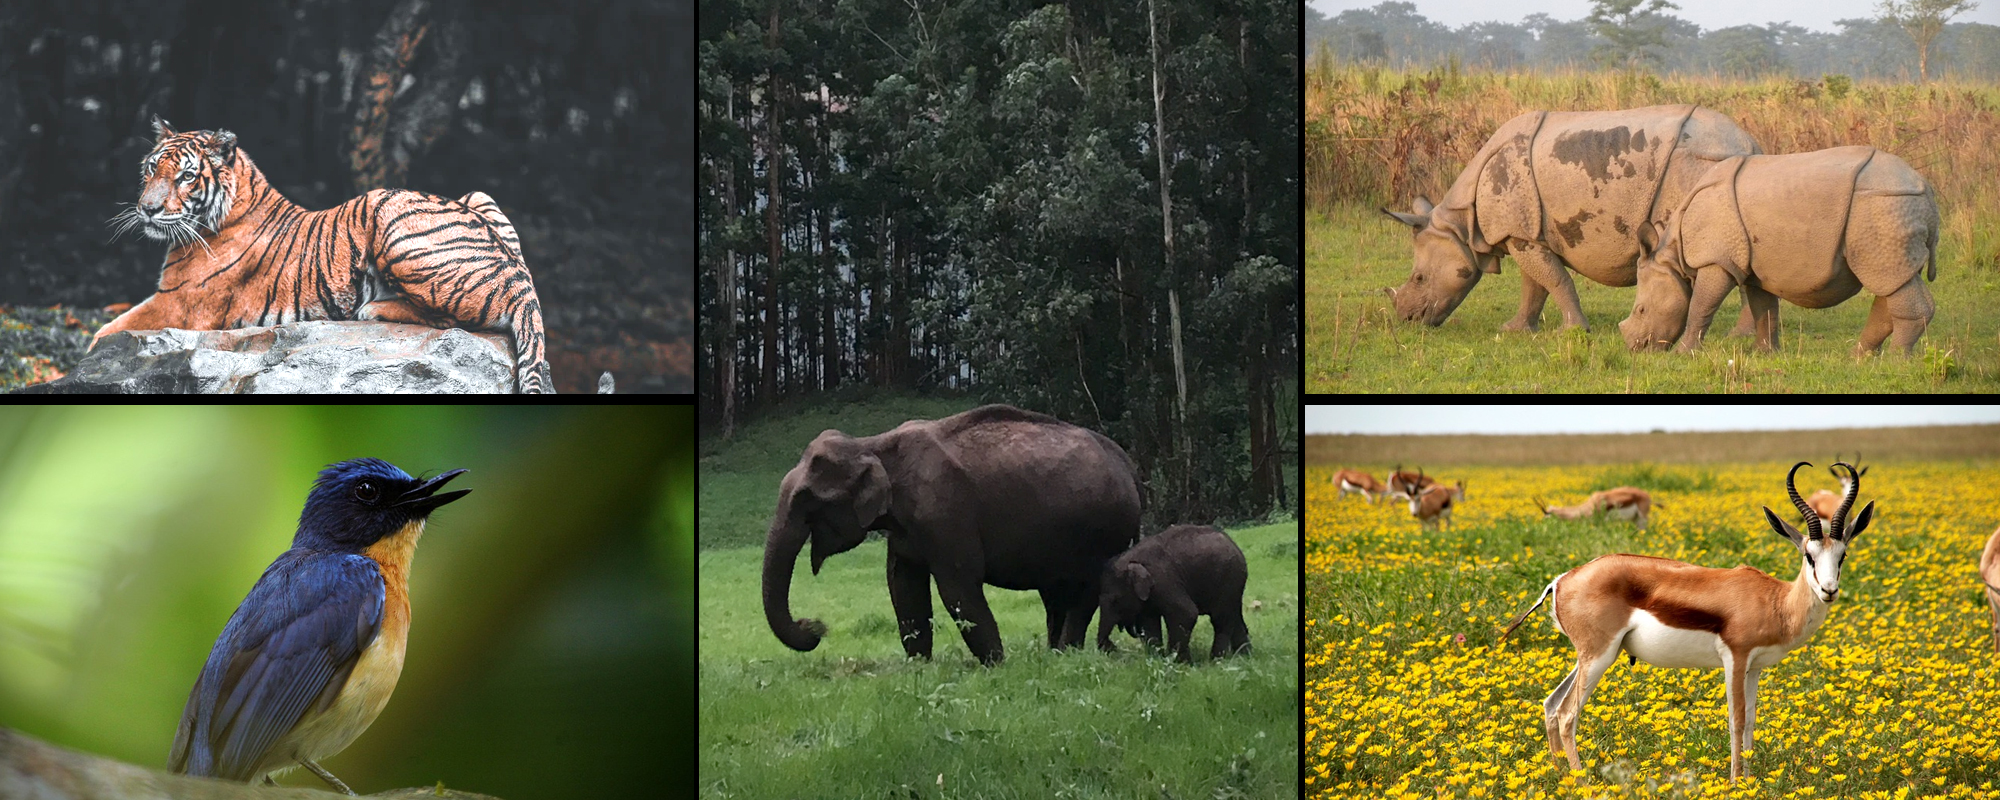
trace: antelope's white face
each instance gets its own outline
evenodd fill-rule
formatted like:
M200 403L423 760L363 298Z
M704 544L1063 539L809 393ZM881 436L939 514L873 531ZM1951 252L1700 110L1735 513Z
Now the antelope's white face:
M1805 558L1805 569L1811 576L1811 580L1823 601L1832 602L1838 594L1840 575L1847 549L1847 543L1829 538L1807 539L1800 548Z

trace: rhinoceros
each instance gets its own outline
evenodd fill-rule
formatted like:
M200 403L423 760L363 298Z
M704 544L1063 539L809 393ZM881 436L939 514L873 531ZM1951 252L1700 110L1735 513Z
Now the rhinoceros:
M1630 349L1660 349L1678 340L1681 352L1696 350L1722 298L1737 285L1808 308L1826 308L1848 299L1864 287L1877 296L1856 347L1856 354L1875 353L1890 335L1907 356L1935 313L1926 279L1934 280L1940 219L1931 186L1898 156L1871 147L1847 146L1801 154L1736 157L1719 162L1696 183L1680 207L1654 226L1659 246L1642 259L1633 314L1619 326ZM1756 312L1757 347L1768 352L1778 347L1775 300L1752 298L1745 307Z
M1689 104L1598 112L1528 112L1504 123L1469 162L1436 208L1422 196L1414 201L1412 214L1382 211L1415 229L1415 268L1405 285L1391 291L1399 318L1440 326L1485 273L1498 273L1501 254L1512 253L1524 274L1520 311L1502 330L1536 330L1547 295L1555 293L1566 327L1588 327L1566 267L1604 285L1633 286L1643 241L1659 211L1677 206L1685 191L1709 166L1731 156L1761 153L1758 143L1724 114ZM1747 308L1739 333L1750 332Z

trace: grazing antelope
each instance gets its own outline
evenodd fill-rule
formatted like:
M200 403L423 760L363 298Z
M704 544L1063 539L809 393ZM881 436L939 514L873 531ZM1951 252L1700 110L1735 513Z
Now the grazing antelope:
M1415 494L1435 484L1434 480L1423 475L1421 468L1414 474L1403 471L1400 463L1392 473L1389 482L1389 491L1391 496L1406 499L1414 499Z
M1839 496L1830 491L1822 489L1816 492L1807 499L1807 503L1823 521L1830 519L1833 512L1839 504ZM1849 483L1847 478L1838 474L1831 466L1829 470L1840 483L1842 496L1846 493ZM1869 468L1865 467L1859 467L1856 477L1865 476ZM1857 463L1861 460L1857 452Z
M1758 680L1764 670L1810 639L1827 617L1829 603L1837 596L1846 547L1870 525L1874 503L1870 503L1846 525L1846 517L1859 491L1856 477L1824 534L1821 521L1799 495L1792 479L1802 462L1793 467L1786 480L1787 493L1808 527L1805 535L1764 507L1767 524L1800 551L1803 561L1798 577L1788 585L1747 566L1717 570L1661 558L1624 554L1606 555L1554 578L1534 605L1502 632L1501 641L1548 599L1557 629L1569 638L1577 651L1577 664L1545 700L1545 726L1551 752L1560 769L1566 754L1569 768L1582 770L1574 739L1580 711L1601 677L1621 652L1659 667L1723 669L1730 727L1731 780L1743 774L1742 753L1752 747Z
M1463 502L1465 491L1465 481L1459 480L1454 488L1438 484L1434 484L1419 491L1417 495L1410 499L1410 513L1418 518L1423 528L1436 528L1440 519L1447 527L1451 519L1451 511L1454 503Z
M1996 529L1995 533L1988 540L1980 558L1980 572L1984 587L1984 592L1992 614L1995 652L2000 654L2000 529Z
M1388 490L1382 484L1368 473L1349 469L1341 469L1334 475L1333 481L1339 488L1338 500L1350 493L1360 493L1372 505Z
M1549 506L1538 496L1534 501L1536 505L1545 515L1567 520L1574 520L1600 513L1623 520L1635 520L1638 529L1644 530L1648 523L1652 500L1646 491L1631 487L1619 487L1594 493L1586 500L1574 506Z

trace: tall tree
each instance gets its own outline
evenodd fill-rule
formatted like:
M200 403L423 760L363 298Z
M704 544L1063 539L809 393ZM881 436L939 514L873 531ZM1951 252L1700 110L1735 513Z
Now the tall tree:
M1667 22L1659 13L1667 9L1679 9L1677 5L1667 0L1592 0L1593 10L1586 20L1604 41L1592 54L1602 63L1637 70L1661 60L1657 48L1665 47Z
M1920 81L1929 83L1928 64L1932 46L1951 17L1976 9L1977 3L1972 0L1879 0L1877 10L1881 19L1901 27L1909 36L1918 49Z

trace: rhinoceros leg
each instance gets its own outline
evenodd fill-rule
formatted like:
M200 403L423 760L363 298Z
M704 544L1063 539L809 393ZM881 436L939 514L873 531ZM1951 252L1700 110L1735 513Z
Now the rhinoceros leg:
M1778 303L1776 297L1759 286L1745 284L1743 288L1745 296L1744 311L1745 322L1754 319L1753 331L1759 350L1766 352L1776 351L1779 347Z
M1502 326L1502 331L1535 331L1539 329L1539 321L1549 292L1539 283L1524 275L1522 282L1522 296L1517 316Z
M1746 295L1746 301L1736 327L1730 332L1729 336L1746 336L1755 335L1759 333L1751 306Z
M1709 266L1698 271L1692 289L1688 314L1688 326L1676 349L1680 352L1693 352L1698 350L1717 310L1735 284L1729 272L1718 266Z
M1892 295L1876 297L1855 351L1857 356L1878 352L1885 339L1889 339L1906 357L1912 354L1915 345L1925 330L1934 312L1934 304L1927 287L1920 277L1914 277Z
M1588 330L1588 324L1581 309L1578 295L1569 275L1568 265L1558 256L1540 245L1530 244L1516 247L1511 251L1523 273L1525 282L1535 283L1548 294L1553 294L1564 317L1563 329L1578 327ZM1527 306L1528 290L1524 289L1524 303L1521 313L1524 317L1532 311ZM1540 305L1539 301L1532 310L1535 319L1539 317Z

